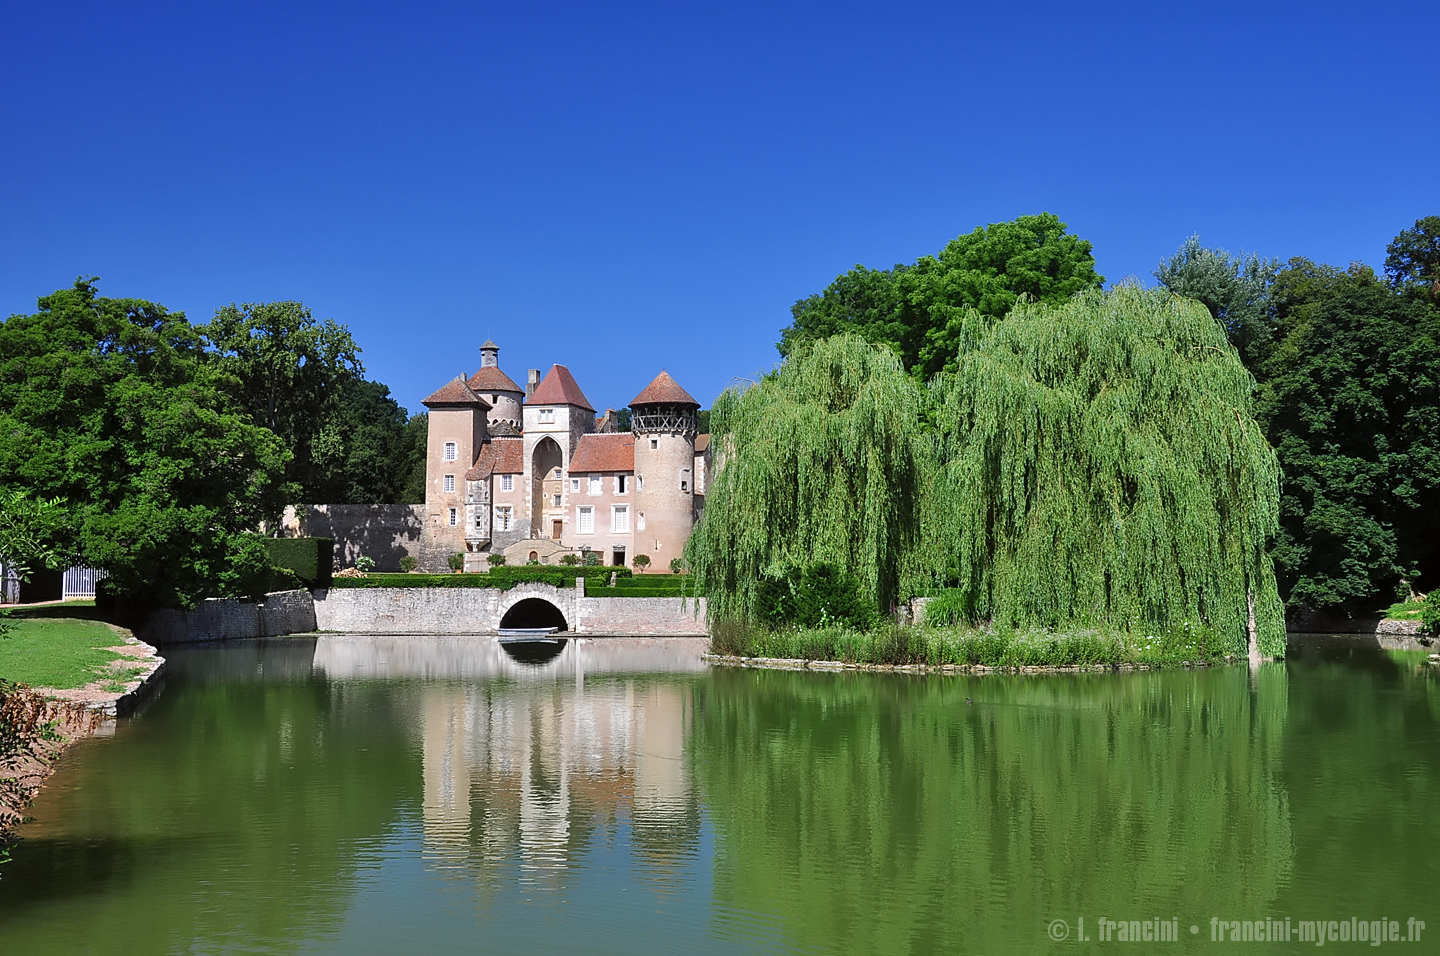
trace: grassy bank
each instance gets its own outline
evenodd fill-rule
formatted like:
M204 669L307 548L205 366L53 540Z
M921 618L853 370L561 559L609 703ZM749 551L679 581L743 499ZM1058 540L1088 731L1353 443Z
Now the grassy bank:
M109 649L123 644L123 639L111 626L97 621L41 617L17 617L10 620L10 632L0 639L0 680L37 687L72 689L81 687L100 677L114 677L108 665L121 655Z
M721 621L712 626L711 652L716 654L883 665L981 665L997 667L1139 664L1174 667L1189 662L1213 662L1225 659L1226 649L1211 631L1195 628L1145 635L1089 630L1058 634L995 628L909 626L887 625L866 632L839 627L770 630Z

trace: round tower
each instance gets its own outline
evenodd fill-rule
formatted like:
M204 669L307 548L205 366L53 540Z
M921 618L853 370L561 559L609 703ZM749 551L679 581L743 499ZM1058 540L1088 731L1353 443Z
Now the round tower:
M668 571L671 560L680 557L695 520L695 442L699 404L664 370L631 402L635 468L635 510L634 539L635 553L649 556L653 570Z
M483 397L491 406L488 416L491 435L519 434L523 421L522 407L526 393L499 368L498 358L499 346L488 338L480 349L482 356L481 367L467 382L470 388Z

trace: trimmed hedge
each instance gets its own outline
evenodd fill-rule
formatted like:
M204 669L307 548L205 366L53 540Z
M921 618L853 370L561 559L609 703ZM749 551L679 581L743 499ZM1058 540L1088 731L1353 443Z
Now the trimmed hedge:
M621 579L631 576L629 569L609 567L557 566L530 566L498 566L487 572L446 574L372 573L362 578L333 578L330 587L337 588L491 588L507 590L520 583L542 583L562 588L575 586L577 577L585 577L590 588L596 588L593 580L608 581L610 573L616 573Z
M263 538L270 561L275 567L291 571L307 589L331 587L333 568L334 540L329 538L312 537L308 538Z

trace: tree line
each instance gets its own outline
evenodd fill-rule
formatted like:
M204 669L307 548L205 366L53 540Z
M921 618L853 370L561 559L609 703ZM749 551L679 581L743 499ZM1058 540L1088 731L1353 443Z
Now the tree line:
M1283 608L1371 613L1440 577L1440 219L1420 219L1389 245L1383 276L1361 263L1341 269L1294 257L1286 263L1206 248L1194 237L1154 270L1160 288L1148 291L1130 281L1105 294L1090 245L1046 213L979 228L915 263L882 270L858 266L795 305L777 348L785 361L750 390L730 392L715 404L714 446L724 460L690 553L719 614L765 619L773 582L803 580L798 567L824 561L850 575L876 608L939 587L964 617L1025 625L1108 624L1134 629L1222 623L1229 636L1246 627L1283 643Z
M71 287L40 298L35 314L12 316L0 325L0 487L15 497L0 523L27 524L27 502L50 502L37 554L6 554L11 562L75 563L106 569L110 593L145 606L189 606L203 597L242 592L255 549L250 537L263 521L275 522L289 502L382 503L423 500L426 417L408 415L383 384L366 378L358 347L344 324L318 320L299 302L226 305L207 324L192 324L184 314L141 299L104 297L93 278L81 278Z

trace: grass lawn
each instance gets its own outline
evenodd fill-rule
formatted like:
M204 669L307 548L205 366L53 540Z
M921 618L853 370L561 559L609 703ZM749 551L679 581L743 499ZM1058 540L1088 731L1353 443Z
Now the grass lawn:
M1405 601L1393 604L1385 613L1385 618L1393 620L1419 620L1424 607L1423 601Z
M8 620L12 630L0 639L0 679L32 686L66 690L81 687L106 672L106 665L119 656L108 648L123 644L123 638L108 625L95 621L60 618L16 618Z

